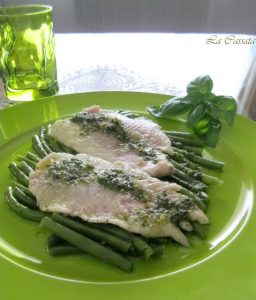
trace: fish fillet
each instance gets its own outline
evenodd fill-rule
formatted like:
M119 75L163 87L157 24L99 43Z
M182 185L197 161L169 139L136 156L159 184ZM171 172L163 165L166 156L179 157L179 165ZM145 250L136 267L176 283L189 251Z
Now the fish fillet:
M77 152L99 157L110 162L114 162L119 161L128 163L131 167L140 169L152 176L157 177L162 177L170 175L174 172L174 167L168 159L168 154L172 153L171 143L168 137L162 132L157 124L144 118L140 118L132 119L117 113L109 111L102 111L98 106L94 106L72 117L54 122L50 127L49 134L61 143L73 149Z
M29 175L29 189L35 195L39 208L43 211L58 212L71 216L75 216L92 223L109 223L149 238L167 236L184 245L189 245L188 241L181 229L190 230L190 221L197 221L202 224L208 223L208 218L194 203L185 196L179 193L180 186L174 183L164 182L150 176L140 170L131 168L128 164L120 162L113 164L104 160L84 154L73 155L64 153L51 153L38 163L36 169Z

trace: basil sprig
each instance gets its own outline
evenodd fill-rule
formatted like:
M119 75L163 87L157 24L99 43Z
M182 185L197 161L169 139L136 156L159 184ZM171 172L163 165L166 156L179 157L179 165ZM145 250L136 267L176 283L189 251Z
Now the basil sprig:
M196 78L187 85L187 95L184 97L174 97L159 106L151 106L146 109L155 117L167 119L174 119L180 116L184 116L186 119L186 125L208 145L208 146L215 147L218 142L220 132L225 121L231 127L233 124L237 108L237 104L234 98L227 96L217 96L212 92L213 82L210 76L206 75L207 76L200 76Z

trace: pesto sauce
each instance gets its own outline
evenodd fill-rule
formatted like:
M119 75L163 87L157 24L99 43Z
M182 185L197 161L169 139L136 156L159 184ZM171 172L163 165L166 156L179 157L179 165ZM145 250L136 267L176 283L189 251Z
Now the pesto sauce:
M167 197L165 192L164 192L159 195L158 194L157 208L167 210L172 223L178 225L181 220L188 220L189 218L189 211L195 209L196 207L195 202L192 200L186 197L177 201L168 201Z
M126 216L127 219L130 219L130 221L138 222L144 227L151 227L156 224L160 224L169 223L170 221L174 224L178 226L181 221L185 220L189 220L189 210L195 208L195 204L191 199L185 198L179 201L169 201L166 195L162 195L160 200L158 199L157 206L153 208L147 208L138 211L129 216Z
M132 222L140 223L143 227L152 227L157 224L163 224L168 223L170 222L170 218L169 211L163 208L147 208L140 210L128 216L127 219L128 219Z
M122 170L113 168L108 170L98 171L94 167L94 166L78 159L74 158L70 158L59 161L56 161L48 167L47 177L53 181L57 181L66 184L74 184L96 182L96 181L101 185L106 187L117 191L121 193L131 193L137 200L146 201L147 197L145 191L134 185L134 181L136 178L136 176L132 174L126 173Z
M104 133L111 134L118 138L120 140L124 142L128 142L129 138L120 121L116 118L112 118L103 113L99 114L99 113L86 112L82 112L82 113L77 114L69 119L73 122L79 125L82 129L81 134L84 135L88 134L91 132L97 131L101 131Z
M138 200L143 201L147 206L148 197L148 193L144 190L135 185L136 175L125 172L120 169L113 168L106 170L98 170L90 163L74 158L69 158L60 161L56 161L48 167L47 177L54 182L60 182L64 184L82 184L86 183L97 182L101 185L119 192L122 193L130 193ZM138 222L143 226L150 227L157 223L159 224L168 222L171 220L174 224L178 225L181 220L189 220L189 210L196 208L194 201L185 197L177 201L170 201L166 192L162 192L157 195L156 207L152 208L147 207L130 215L125 215L119 216L128 220Z
M109 188L116 190L120 192L130 192L136 199L146 201L146 193L141 189L135 186L134 182L135 178L135 176L131 174L124 173L122 170L118 169L111 169L106 171L105 171L97 175L97 179L99 183Z
M127 144L129 148L136 151L147 160L150 160L156 163L159 160L158 157L163 154L158 150L153 148L146 145L144 141L132 139L128 134L124 128L122 124L117 118L111 117L107 115L102 113L84 112L77 114L70 119L73 122L79 125L82 130L80 135L86 135L91 132L100 131L104 133L113 135L122 142Z
M93 172L94 168L92 165L84 163L84 162L78 159L72 158L68 159L67 159L60 161L56 161L51 165L49 166L47 174L53 181L59 181L63 183L71 184L78 183L90 182L92 181L94 177L94 173Z

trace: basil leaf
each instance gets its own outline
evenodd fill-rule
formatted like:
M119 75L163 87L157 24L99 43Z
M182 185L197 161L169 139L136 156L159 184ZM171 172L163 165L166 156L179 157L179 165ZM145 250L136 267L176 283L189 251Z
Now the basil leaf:
M223 113L215 104L211 102L207 102L207 112L211 118L212 117L213 119L217 119L224 118L224 114Z
M236 111L237 107L237 105L236 101L233 97L225 96L215 96L214 102L217 107L222 110L229 111Z
M187 119L187 123L186 123L188 127L193 128L194 128L199 121L204 117L206 110L206 106L202 103L201 103L190 113Z
M200 94L202 95L211 93L213 86L213 82L210 76L208 75L204 75L206 76L200 76L196 78L187 85L187 94Z
M181 97L176 97L174 98L169 100L162 105L160 106L161 116L165 118L172 118L180 115L183 114L188 111L191 107L191 103L185 99Z
M182 102L184 98L182 97L174 97L168 100L162 104L160 105L160 109L163 110L169 106L173 105L174 102Z
M224 122L231 126L233 124L237 108L237 104L234 98L226 96L217 96L212 92L213 82L210 76L206 75L204 76L200 76L196 78L187 85L187 95L184 97L176 97L169 100L159 106L152 106L147 108L150 113L157 117L161 117L167 119L172 119L180 115L187 118L186 124L190 128L202 139L210 146L215 147L218 141L218 137Z
M223 96L217 96L216 95L215 104L218 108L218 109L222 111L225 119L228 125L231 126L233 125L234 120L237 108L237 104L235 99L233 97Z
M231 111L227 111L226 113L225 111L225 119L228 125L231 126L233 125L235 117L235 112Z
M195 133L200 136L204 136L209 130L210 126L210 118L207 116L205 116L199 120L193 130L194 130Z
M217 145L219 138L219 134L222 128L222 125L220 121L218 120L211 120L210 125L208 132L207 132L205 137L206 141L206 144L211 147L215 147Z
M188 111L189 109L190 108L182 103L173 103L164 109L160 109L160 107L154 106L147 107L147 109L150 113L156 117L168 119L172 119Z
M167 101L159 107L160 106L153 106L147 107L147 110L153 115L157 117L162 117L168 119L172 119L187 112L188 112L191 107L191 103L187 100L182 97L176 97Z
M202 94L198 93L192 93L194 94L190 94L183 98L190 102L193 106L194 109L198 104L199 104L203 102L204 102L204 96Z
M149 106L145 108L149 111L149 114L150 112L153 116L157 117L161 117L160 108L160 106Z

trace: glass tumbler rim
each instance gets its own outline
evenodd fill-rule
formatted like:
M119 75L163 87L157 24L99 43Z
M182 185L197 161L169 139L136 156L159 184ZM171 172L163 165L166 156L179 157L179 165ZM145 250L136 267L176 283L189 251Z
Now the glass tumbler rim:
M19 5L5 6L1 6L0 9L0 18L3 17L23 17L30 16L39 15L47 13L52 12L52 8L53 9L51 5L35 4L29 4L25 5Z

